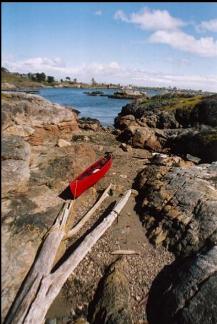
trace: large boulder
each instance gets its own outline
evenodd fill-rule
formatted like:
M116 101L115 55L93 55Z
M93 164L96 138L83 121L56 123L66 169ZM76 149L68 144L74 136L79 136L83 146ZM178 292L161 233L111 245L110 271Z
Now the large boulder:
M101 129L101 125L99 121L99 120L93 118L89 118L83 117L79 119L79 127L82 129L88 130L97 131Z
M48 135L51 139L55 136L61 136L61 138L71 138L71 133L78 130L77 118L75 113L71 109L67 109L59 104L54 104L46 100L39 96L30 94L6 92L2 94L2 112L3 118L2 129L5 135L18 135L26 138L31 137L33 143L34 139L40 137L40 145Z
M166 267L157 277L154 281L151 288L147 305L147 310L148 320L150 324L159 324L163 323L180 324L209 324L217 322L217 247L213 246L206 251L190 258L183 259L175 262L171 265Z
M92 306L90 318L91 316L91 323L96 324L102 323L105 324L113 323L114 324L133 324L131 313L130 304L130 295L129 284L125 275L125 271L126 263L122 260L118 260L112 264L109 268L105 277L101 281L98 287Z
M155 150L159 150L161 146L154 132L148 128L140 127L132 127L132 126L128 129L133 133L132 142L133 147L138 147Z
M120 118L116 118L115 121L115 127L121 130L125 129L132 125L136 125L137 123L136 124L136 119L134 115L125 115Z
M165 164L157 165L153 163L154 161L143 170L139 175L137 180L137 184L140 194L138 201L138 207L147 230L147 234L150 240L156 244L163 244L173 251L176 255L188 255L200 249L210 242L216 242L217 238L217 216L216 212L217 208L217 163L207 164L202 164L199 166L190 166L189 162L181 167L177 166L177 160L174 165L168 165L167 159Z
M141 144L144 138L147 138L147 132L153 132L158 139L163 149L171 149L177 154L190 154L198 156L204 162L211 162L217 160L216 156L217 152L216 136L217 114L217 95L205 97L199 94L194 96L181 94L173 95L155 96L149 99L137 101L126 105L122 109L115 121L115 127L121 131L119 137L121 141L125 140L132 143L139 143L138 147L153 148L153 137L148 145ZM138 128L136 140L133 139L135 132L130 131L132 127ZM159 131L161 131L161 138L158 138Z
M161 149L161 145L160 141L158 137L154 131L148 127L142 127L138 125L137 126L133 125L128 126L130 127L125 128L122 132L118 137L118 139L131 145L136 148L143 148L153 150L159 150Z

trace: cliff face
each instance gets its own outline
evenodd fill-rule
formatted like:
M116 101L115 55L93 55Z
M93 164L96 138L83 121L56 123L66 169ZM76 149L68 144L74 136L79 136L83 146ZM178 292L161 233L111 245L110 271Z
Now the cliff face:
M20 93L3 93L2 98L2 240L3 244L2 251L2 284L3 318L7 311L32 263L43 236L56 217L64 201L57 196L67 187L69 182L85 168L95 160L95 153L89 144L77 144L72 141L72 137L79 132L77 120L75 113L59 105L51 103L37 96ZM93 191L89 189L88 196L94 196Z

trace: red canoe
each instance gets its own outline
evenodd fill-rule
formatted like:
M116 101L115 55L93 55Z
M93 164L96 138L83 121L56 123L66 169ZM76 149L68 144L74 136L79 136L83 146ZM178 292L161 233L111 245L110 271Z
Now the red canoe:
M83 192L92 186L104 176L110 168L112 164L112 156L109 154L104 157L99 159L82 173L74 180L69 184L71 192L72 193L74 198L76 198L80 196Z

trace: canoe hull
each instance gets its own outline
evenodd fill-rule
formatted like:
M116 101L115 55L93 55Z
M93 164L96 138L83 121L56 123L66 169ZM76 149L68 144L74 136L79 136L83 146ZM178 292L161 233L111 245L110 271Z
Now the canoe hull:
M100 166L100 163L106 158L102 158L97 161L93 164L69 184L70 190L73 196L73 198L77 198L78 197L86 190L92 186L97 182L107 173L110 168L112 164L112 160L111 155L107 160L105 164L102 166ZM97 171L94 173L90 171L92 171ZM86 176L84 175L87 174Z

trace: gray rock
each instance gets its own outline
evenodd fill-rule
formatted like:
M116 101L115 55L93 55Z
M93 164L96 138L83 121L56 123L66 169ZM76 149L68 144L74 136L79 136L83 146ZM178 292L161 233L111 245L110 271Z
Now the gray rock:
M174 252L179 255L187 255L199 250L210 241L216 241L217 223L217 163L205 164L198 166L186 166L182 168L174 166L168 166L148 165L138 177L139 200L138 201L140 211L143 216L143 221L147 228L149 239L156 244L162 242Z
M193 162L197 164L201 161L201 159L197 157L193 156L189 154L187 154L186 157L188 160Z
M183 259L169 266L160 273L153 283L149 294L149 298L147 306L147 311L149 323L154 324L158 323L187 324L209 324L217 322L217 247L214 246L206 251L190 258Z

